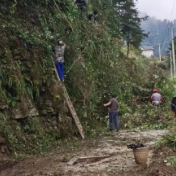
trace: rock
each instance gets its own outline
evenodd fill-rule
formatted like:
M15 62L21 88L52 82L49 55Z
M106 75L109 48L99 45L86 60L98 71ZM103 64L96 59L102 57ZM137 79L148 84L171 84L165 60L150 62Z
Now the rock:
M13 114L12 118L15 119L20 119L25 118L20 110L21 109L15 109L13 110Z
M171 166L171 163L166 163L167 166Z
M7 151L5 147L3 145L1 148L1 153L6 153Z
M0 153L4 154L8 153L8 150L6 144L5 138L0 134Z
M46 115L47 114L47 110L45 109L41 111L42 116L43 115Z
M0 104L0 110L3 110L8 108L8 105L4 105Z
M17 103L14 109L12 109L12 118L15 119L25 119L23 118L38 116L39 114L38 110L35 107L32 103L32 102L29 98L25 97L27 98L23 98L20 100L21 101Z
M29 112L28 116L31 117L38 116L39 114L39 113L35 107L33 107L33 108L29 110Z
M4 144L5 143L5 139L1 136L0 137L0 144Z

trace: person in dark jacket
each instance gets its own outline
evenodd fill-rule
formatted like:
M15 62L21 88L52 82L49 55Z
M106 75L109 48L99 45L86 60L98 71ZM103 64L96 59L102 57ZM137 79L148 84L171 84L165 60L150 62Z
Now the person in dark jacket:
M93 13L88 15L87 18L87 19L91 21L92 19L94 23L97 21L97 17L98 11L95 10Z
M85 1L86 0L76 0L76 2L75 2L78 7L81 11L81 12L85 12L86 10L87 5Z
M108 103L104 104L105 108L106 106L110 106L109 115L109 128L111 132L113 129L113 121L115 122L115 126L117 131L119 131L119 127L118 114L118 102L116 98L116 95L112 95L112 97Z
M176 92L175 90L175 94L173 98L172 97L171 106L171 111L174 112L176 118Z

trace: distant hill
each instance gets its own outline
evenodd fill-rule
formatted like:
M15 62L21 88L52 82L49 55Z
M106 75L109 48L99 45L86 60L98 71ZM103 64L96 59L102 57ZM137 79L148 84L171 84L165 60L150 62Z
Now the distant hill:
M174 36L176 36L176 20L174 21L173 22L165 19L166 20L159 20L153 17L149 17L147 21L143 21L141 24L142 29L147 33L149 33L148 37L143 40L142 45L149 46L153 46L154 50L154 55L157 56L159 55L159 43L161 46L161 54L163 55L167 55L168 48L170 43L171 43L171 37L170 28L171 24L173 24L175 29Z

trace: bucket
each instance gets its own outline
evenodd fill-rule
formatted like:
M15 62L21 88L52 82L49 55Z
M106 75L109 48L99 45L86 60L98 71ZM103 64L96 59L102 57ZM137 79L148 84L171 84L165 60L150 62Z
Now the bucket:
M147 163L148 155L148 146L143 146L145 147L141 147L139 148L133 149L134 156L136 164L146 164Z

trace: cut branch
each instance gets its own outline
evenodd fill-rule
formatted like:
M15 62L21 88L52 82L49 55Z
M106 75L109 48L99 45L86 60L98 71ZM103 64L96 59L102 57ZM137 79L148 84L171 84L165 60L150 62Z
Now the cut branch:
M107 155L103 156L95 156L81 157L75 157L71 159L68 163L68 165L73 165L77 163L84 162L94 162L107 158L112 157L110 155Z

